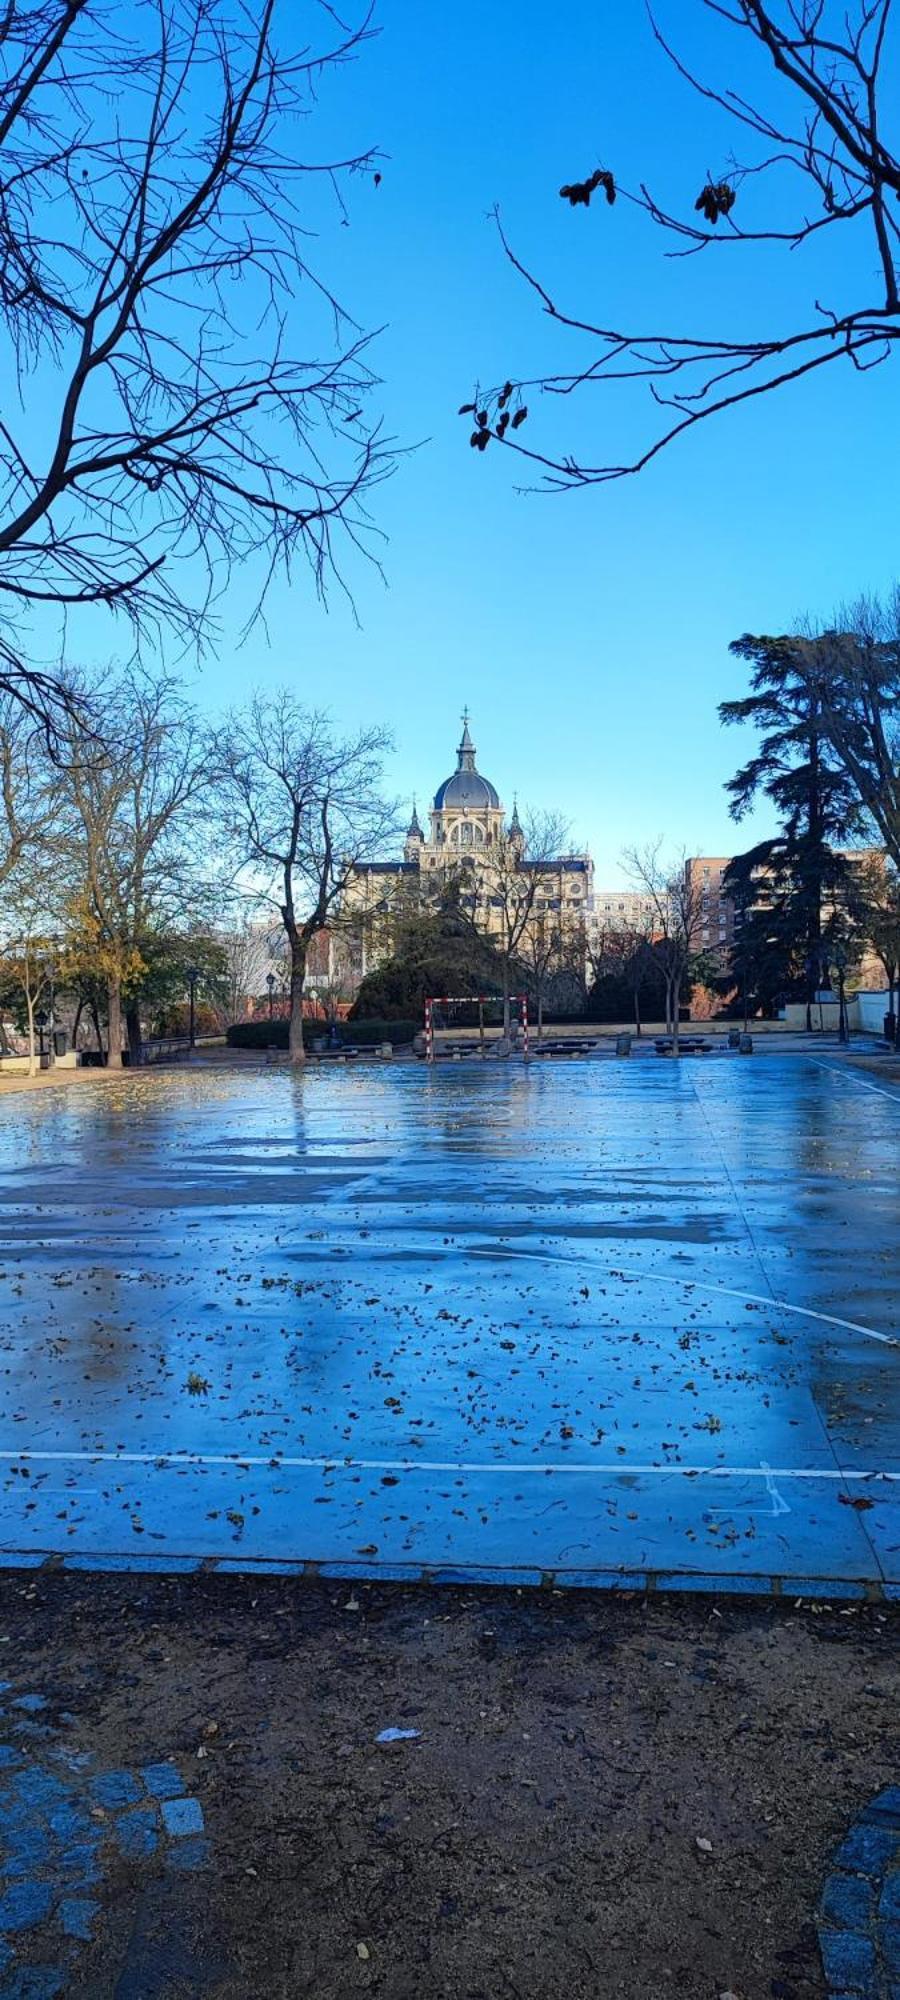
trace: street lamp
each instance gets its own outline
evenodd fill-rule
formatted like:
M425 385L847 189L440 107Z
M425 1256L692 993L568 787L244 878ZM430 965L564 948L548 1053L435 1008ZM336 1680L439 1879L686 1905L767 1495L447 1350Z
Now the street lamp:
M273 1019L273 1001L274 989L276 982L274 973L270 971L266 976L266 982L268 989L268 1013L270 1023Z
M196 986L199 976L199 972L196 966L192 965L187 968L187 976L189 984L189 1050L194 1051L196 1038L196 1009L195 1004Z
M839 1005L839 1042L845 1044L849 1042L849 1038L845 994L845 978L848 960L848 954L843 944L839 942L833 946L831 955L838 979Z

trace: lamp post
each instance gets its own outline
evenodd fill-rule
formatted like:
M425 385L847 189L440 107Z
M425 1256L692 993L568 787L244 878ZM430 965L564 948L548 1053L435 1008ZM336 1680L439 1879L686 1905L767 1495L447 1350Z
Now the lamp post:
M273 1019L273 1001L274 989L276 982L274 973L271 970L266 976L266 982L268 990L268 1016L270 1023Z
M190 965L187 969L187 976L189 984L189 1050L194 1051L196 1040L196 1008L195 1001L197 980L199 976L198 968L194 965Z
M54 1067L56 1058L55 1045L55 985L54 968L51 960L48 976L49 995L48 1000L48 1067Z
M837 943L832 950L832 958L838 978L839 1006L839 1043L844 1044L849 1043L849 1039L845 993L845 979L848 957L846 949L842 943Z

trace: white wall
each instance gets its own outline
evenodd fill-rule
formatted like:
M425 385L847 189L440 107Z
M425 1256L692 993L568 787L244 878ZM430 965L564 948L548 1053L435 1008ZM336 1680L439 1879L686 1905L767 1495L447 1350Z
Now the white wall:
M883 1021L888 1005L888 992L884 991L864 991L847 997L846 1007L848 1027L852 1030L882 1035ZM839 1033L839 1002L813 1002L811 1019L814 1031L823 1030L828 1033ZM797 1030L806 1030L806 1007L804 1002L791 1002L786 1005L780 1016L787 1027Z
M889 992L885 989L878 991L866 991L858 993L855 997L860 1027L863 1031L882 1034L884 1016L888 1009L889 1001Z

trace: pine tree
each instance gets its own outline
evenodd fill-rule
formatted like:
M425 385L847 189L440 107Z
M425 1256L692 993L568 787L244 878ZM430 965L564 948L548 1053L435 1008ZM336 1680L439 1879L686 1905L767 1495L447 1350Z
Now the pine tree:
M756 962L768 992L800 980L806 999L808 1029L812 1024L812 999L824 980L828 962L823 939L823 907L841 893L848 867L836 848L858 821L859 804L849 780L836 759L824 729L822 689L816 667L801 643L790 638L747 635L731 644L731 654L751 664L751 694L719 705L720 720L726 725L748 723L760 733L757 750L727 784L732 818L740 822L761 793L773 804L780 824L777 833L734 860L725 883L744 913L734 956Z

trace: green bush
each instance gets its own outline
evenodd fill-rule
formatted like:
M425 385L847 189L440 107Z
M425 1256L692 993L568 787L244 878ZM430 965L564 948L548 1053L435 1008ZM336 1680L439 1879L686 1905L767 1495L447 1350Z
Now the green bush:
M395 1045L408 1045L423 1024L415 1021L382 1021L366 1020L338 1024L338 1037L341 1044L351 1046L369 1046L388 1041ZM289 1023L284 1019L234 1023L228 1028L226 1038L229 1046L242 1049L264 1050L272 1047L282 1050L287 1049ZM328 1039L330 1033L329 1024L320 1021L304 1020L303 1027L304 1048L310 1050L314 1041L323 1037Z

